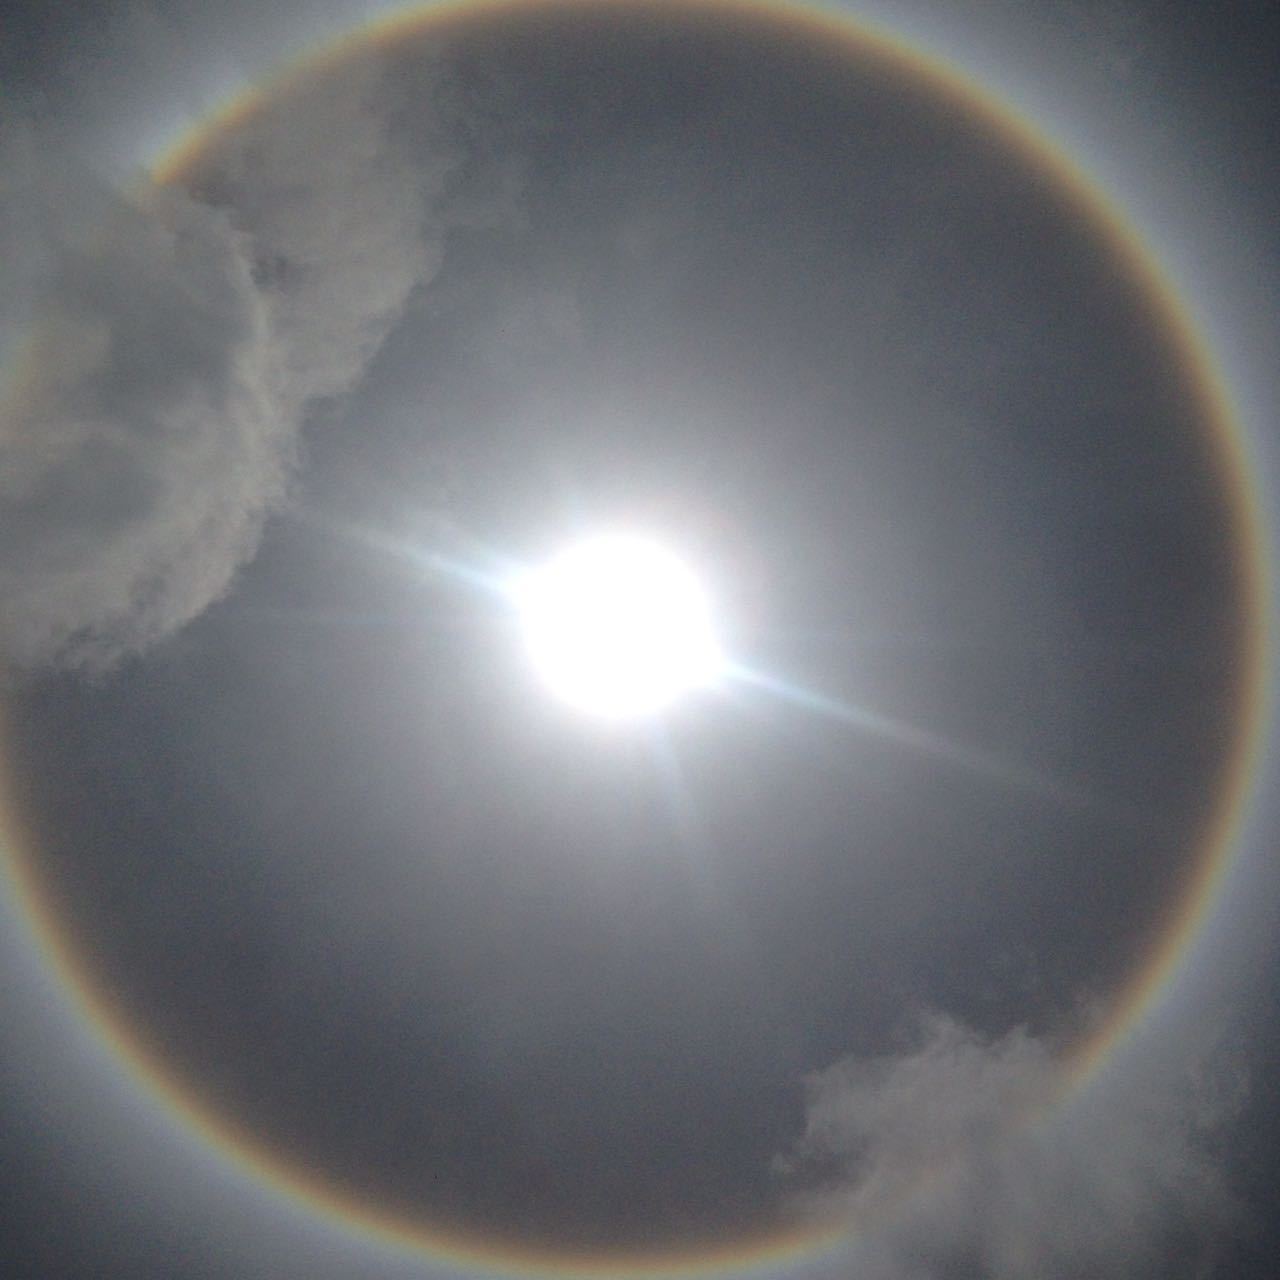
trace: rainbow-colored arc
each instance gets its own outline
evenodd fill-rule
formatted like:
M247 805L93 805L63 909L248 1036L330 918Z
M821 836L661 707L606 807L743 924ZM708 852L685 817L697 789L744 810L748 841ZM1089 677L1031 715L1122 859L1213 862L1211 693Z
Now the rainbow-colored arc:
M837 14L765 0L674 0L739 16L778 17L831 43L877 57L926 82L992 130L1073 198L1080 214L1119 251L1157 309L1200 393L1219 467L1231 499L1230 515L1245 625L1242 629L1234 736L1221 771L1213 813L1201 836L1201 851L1174 907L1144 958L1113 1000L1109 1016L1090 1038L1077 1045L1063 1073L1059 1101L1077 1092L1153 1007L1183 964L1227 877L1247 809L1267 722L1270 615L1268 538L1247 441L1216 359L1143 238L1064 152L1023 118L943 62L901 44L889 34ZM119 1012L51 908L35 870L32 839L14 798L0 738L0 838L9 882L40 957L59 980L80 1019L126 1068L137 1084L190 1132L260 1182L358 1234L468 1270L534 1275L680 1275L774 1267L796 1263L839 1245L853 1229L849 1224L816 1226L734 1240L697 1251L627 1255L542 1253L501 1247L402 1217L339 1192L311 1171L291 1165L198 1098ZM177 183L213 138L251 117L290 78L324 69L360 47L385 45L482 15L491 18L537 5L545 0L459 0L386 16L292 62L270 81L245 89L168 150L151 170L156 184ZM558 0L558 7L600 5L608 0Z

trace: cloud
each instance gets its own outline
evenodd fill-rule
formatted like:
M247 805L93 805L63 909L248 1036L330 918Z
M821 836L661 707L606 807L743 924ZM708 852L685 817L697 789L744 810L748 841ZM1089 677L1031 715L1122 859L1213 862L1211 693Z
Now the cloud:
M386 90L372 61L353 60L340 76L305 81L222 143L189 192L141 184L136 192L113 192L50 158L34 130L12 130L5 148L0 203L6 382L0 417L0 648L15 665L106 666L171 634L221 596L258 545L265 517L286 495L307 408L354 386L417 285L429 279L438 265L442 228L430 216L450 162L406 164L389 135Z
M947 1017L923 1019L916 1042L903 1055L843 1060L809 1078L806 1129L794 1148L775 1163L797 1210L816 1216L840 1215L855 1223L856 1273L867 1280L937 1280L969 1276L993 1280L1205 1275L1223 1232L1238 1216L1214 1152L1216 1135L1238 1101L1239 1083L1219 1064L1168 1065L1158 1073L1096 1081L1055 1108L1061 1069L1049 1044L1021 1030L988 1040Z

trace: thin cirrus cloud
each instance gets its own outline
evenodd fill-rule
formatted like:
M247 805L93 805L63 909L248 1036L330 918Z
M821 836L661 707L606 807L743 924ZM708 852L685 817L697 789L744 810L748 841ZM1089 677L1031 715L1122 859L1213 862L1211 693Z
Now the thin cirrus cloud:
M0 646L15 665L107 666L172 634L221 596L258 544L264 519L286 493L307 406L352 388L417 286L437 268L440 230L429 213L450 159L433 172L395 157L378 73L369 67L344 79L342 93L302 86L284 109L261 114L222 145L206 201L175 189L114 192L66 166L51 165L35 131L12 135L2 188L5 292L31 322L0 418Z

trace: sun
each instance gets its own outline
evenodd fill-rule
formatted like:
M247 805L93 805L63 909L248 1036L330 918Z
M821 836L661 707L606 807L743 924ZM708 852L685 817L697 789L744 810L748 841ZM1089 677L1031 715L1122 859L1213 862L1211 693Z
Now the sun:
M513 593L532 665L548 689L576 709L604 719L631 719L656 715L688 692L713 685L725 667L706 594L696 576L678 556L656 541L635 534L609 533L577 541L517 579Z

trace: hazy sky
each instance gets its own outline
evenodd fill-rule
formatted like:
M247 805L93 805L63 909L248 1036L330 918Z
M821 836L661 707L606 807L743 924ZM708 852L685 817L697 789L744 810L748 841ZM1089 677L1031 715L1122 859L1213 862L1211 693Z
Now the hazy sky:
M1247 597L1210 407L1142 276L1083 200L1008 135L907 65L767 17L673 5L552 8L456 21L294 76L154 190L131 172L232 86L352 18L339 5L198 13L184 5L16 9L0 68L5 395L0 411L0 608L12 787L31 835L31 866L89 972L170 1081L281 1161L347 1196L492 1247L635 1254L744 1241L807 1220L857 1220L856 1239L794 1267L819 1276L1264 1276L1274 1242L1269 1067L1277 1053L1264 804L1213 928L1171 999L1083 1090L1055 1106L1071 1057L1133 981L1194 869L1238 720ZM1045 112L1152 229L1226 356L1265 463L1266 303L1273 298L1274 32L1249 11L1086 4L876 11ZM161 1111L72 1017L11 910L3 1049L4 1267L19 1276L365 1276L449 1269L391 1257L265 1192ZM590 530L639 527L675 547L703 577L741 677L638 726L596 724L551 700L529 671L513 614L492 584Z

